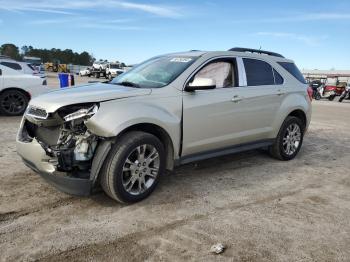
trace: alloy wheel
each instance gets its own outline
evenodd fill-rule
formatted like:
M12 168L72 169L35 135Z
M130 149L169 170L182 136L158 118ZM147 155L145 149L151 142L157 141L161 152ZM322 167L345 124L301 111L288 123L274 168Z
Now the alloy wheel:
M291 123L286 130L285 134L283 138L283 149L285 153L285 154L289 155L289 156L294 154L298 149L300 145L301 139L301 130L298 124L294 123Z
M9 91L2 97L1 104L2 110L6 113L12 115L16 115L22 113L27 105L27 103L26 99L23 94L17 91Z
M156 148L152 145L144 144L137 147L130 153L125 162L123 166L122 183L125 190L129 193L133 195L139 195L143 193L153 185L158 175L159 171L160 162L159 153Z

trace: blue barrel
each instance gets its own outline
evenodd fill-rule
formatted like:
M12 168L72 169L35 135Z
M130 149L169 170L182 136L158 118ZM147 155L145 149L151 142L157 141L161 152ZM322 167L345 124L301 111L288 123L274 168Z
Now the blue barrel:
M58 76L60 83L60 87L63 88L68 87L69 85L69 74L65 73L59 73Z

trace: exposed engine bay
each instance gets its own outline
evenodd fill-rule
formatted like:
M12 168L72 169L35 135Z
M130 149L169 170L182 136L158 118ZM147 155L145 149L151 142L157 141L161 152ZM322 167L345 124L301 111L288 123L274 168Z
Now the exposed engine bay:
M82 105L75 105L61 108L54 113L44 118L40 118L28 113L23 127L22 136L23 141L30 141L35 138L45 151L47 155L52 158L52 163L57 167L57 171L77 173L84 171L89 171L96 147L100 138L90 132L84 124L92 115L96 113L98 109L98 105L84 104Z

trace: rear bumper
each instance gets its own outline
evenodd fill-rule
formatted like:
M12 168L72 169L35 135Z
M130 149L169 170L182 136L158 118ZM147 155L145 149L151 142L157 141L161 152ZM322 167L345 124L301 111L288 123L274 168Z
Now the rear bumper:
M26 165L37 173L42 177L49 183L53 185L61 191L69 194L81 196L86 196L90 195L92 191L93 183L89 178L80 178L69 176L69 174L56 171L56 160L48 156L45 151L37 141L38 140L34 139L30 142L22 142L17 139L17 152L20 156Z

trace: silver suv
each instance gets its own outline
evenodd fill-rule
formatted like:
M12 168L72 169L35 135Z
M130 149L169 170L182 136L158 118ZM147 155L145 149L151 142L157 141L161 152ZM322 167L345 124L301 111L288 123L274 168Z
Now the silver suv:
M208 52L194 51L157 56L146 61L108 83L96 83L52 92L32 99L22 120L17 139L17 152L28 166L64 192L80 195L88 195L101 184L103 190L113 199L123 202L134 202L144 199L154 190L161 176L166 169L170 170L179 165L209 158L263 147L268 148L271 155L280 160L289 160L294 158L300 149L311 117L311 99L304 78L293 62L276 53L266 51L240 48L233 48L228 51Z

